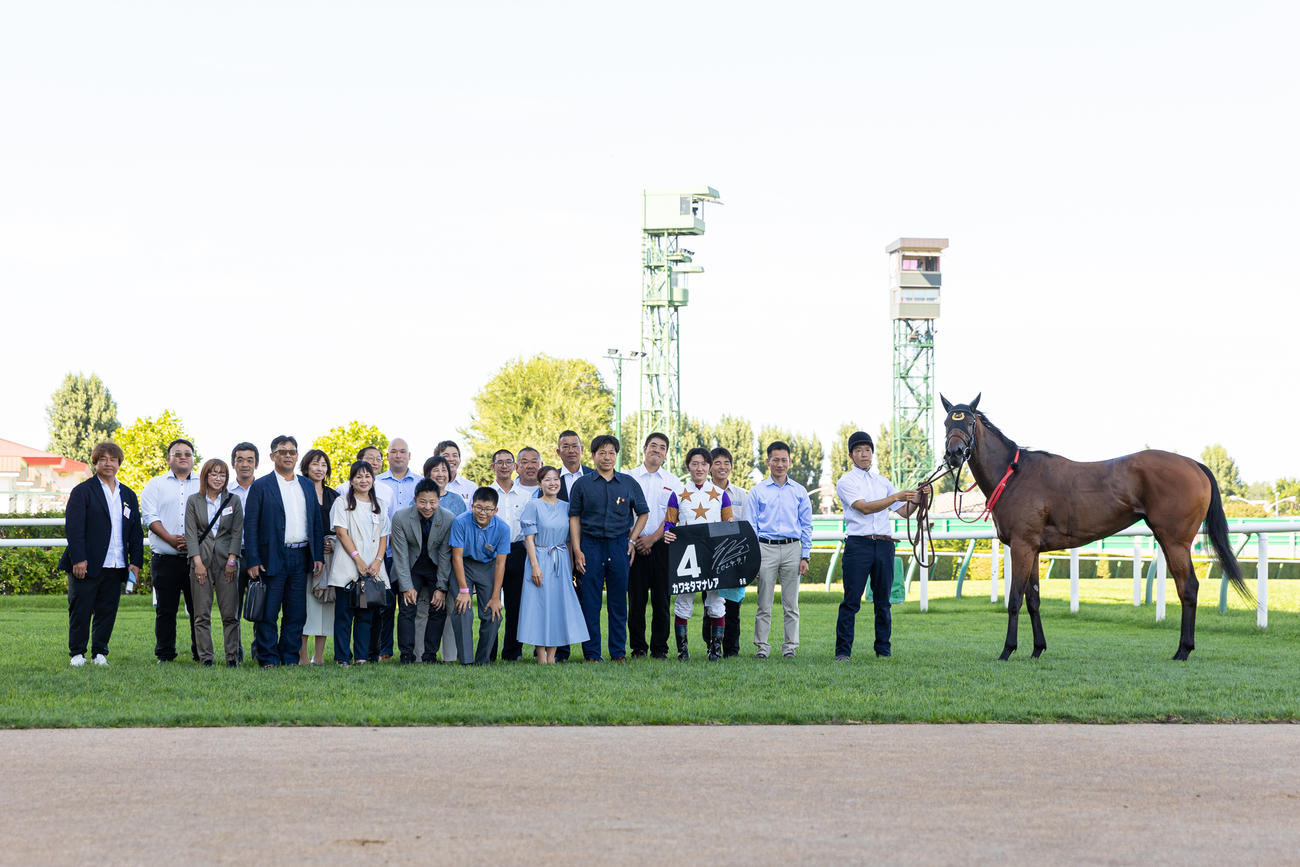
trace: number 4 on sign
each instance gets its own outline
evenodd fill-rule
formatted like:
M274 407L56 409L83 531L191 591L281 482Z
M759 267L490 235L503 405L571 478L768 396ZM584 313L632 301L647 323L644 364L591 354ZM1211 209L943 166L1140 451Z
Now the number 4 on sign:
M702 571L698 563L696 552L696 545L690 544L685 550L677 571L677 577L695 579L699 577Z

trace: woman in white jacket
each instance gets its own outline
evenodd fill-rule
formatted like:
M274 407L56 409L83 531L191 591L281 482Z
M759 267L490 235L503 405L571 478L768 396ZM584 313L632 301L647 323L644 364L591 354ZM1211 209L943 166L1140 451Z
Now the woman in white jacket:
M335 660L341 665L365 664L369 653L371 620L374 609L357 606L348 587L366 576L376 577L387 587L388 578L384 565L384 557L390 532L390 518L384 505L374 494L375 479L370 464L358 460L350 466L348 492L337 499L331 510L331 523L338 540L331 567L329 585L336 588L334 623Z

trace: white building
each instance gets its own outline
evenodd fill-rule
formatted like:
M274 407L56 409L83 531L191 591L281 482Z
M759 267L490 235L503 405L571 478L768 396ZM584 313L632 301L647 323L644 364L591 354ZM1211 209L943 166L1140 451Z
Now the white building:
M91 476L91 468L85 463L46 452L0 438L0 514L7 514L62 510L66 505L71 489Z

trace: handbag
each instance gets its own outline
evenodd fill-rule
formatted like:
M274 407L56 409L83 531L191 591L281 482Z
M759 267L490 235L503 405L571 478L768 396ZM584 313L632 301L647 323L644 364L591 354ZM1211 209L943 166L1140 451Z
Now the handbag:
M360 609L381 608L386 607L389 589L378 577L366 575L360 577L352 583L351 587L353 607Z
M259 623L264 619L266 607L267 589L265 582L259 579L249 581L245 597L243 613L244 619L254 623Z

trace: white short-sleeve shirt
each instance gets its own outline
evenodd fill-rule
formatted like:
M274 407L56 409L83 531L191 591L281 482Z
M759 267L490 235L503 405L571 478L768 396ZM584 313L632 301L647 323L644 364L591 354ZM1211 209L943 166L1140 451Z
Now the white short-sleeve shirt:
M852 504L860 500L870 502L890 496L897 491L890 481L873 470L867 471L855 467L839 479L836 487L837 495L842 504L846 525L846 534L851 536L892 535L891 512L900 509L903 503L895 503L876 513L865 515L852 508Z

